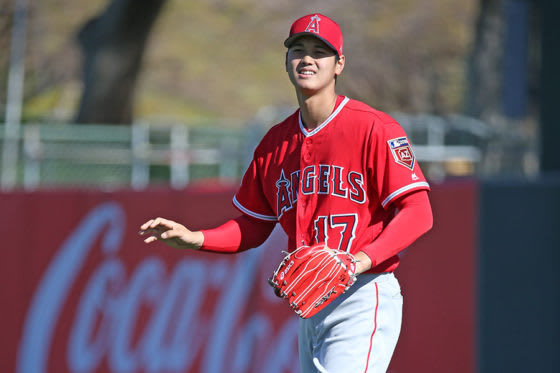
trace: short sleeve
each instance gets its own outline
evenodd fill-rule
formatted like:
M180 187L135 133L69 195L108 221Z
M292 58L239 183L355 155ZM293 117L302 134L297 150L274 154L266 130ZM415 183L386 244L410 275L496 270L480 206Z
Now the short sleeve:
M373 147L374 151L370 158L373 167L374 183L379 194L379 198L381 205L385 208L393 201L399 197L417 190L429 190L430 187L423 174L417 161L412 145L402 127L396 122L381 122L375 124L373 130Z
M278 221L277 217L269 203L264 192L264 186L262 180L262 159L257 155L257 151L255 151L254 157L244 175L240 187L233 199L233 205L243 213L254 218L266 221Z

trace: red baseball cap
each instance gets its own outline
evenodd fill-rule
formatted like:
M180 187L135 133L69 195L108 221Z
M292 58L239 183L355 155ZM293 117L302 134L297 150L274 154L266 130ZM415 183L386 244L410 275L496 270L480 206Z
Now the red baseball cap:
M324 15L317 13L304 16L296 20L292 25L290 29L289 37L285 40L284 44L287 48L292 44L295 39L304 35L311 35L320 39L336 51L339 56L343 54L343 36L339 26L336 22Z

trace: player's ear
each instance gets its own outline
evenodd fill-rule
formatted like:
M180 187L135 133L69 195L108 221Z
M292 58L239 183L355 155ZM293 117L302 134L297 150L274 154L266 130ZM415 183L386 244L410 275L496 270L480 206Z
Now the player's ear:
M345 56L343 55L341 55L337 57L335 61L335 75L337 75L337 76L341 74L344 68L345 64Z
M287 73L288 71L288 50L285 55L285 69Z

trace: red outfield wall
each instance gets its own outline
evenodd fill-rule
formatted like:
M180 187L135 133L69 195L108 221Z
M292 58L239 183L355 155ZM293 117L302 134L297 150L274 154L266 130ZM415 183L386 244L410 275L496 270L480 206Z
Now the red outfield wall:
M0 194L0 230L2 257L0 264L0 298L3 302L1 323L0 371L33 373L52 372L297 372L297 317L272 292L266 280L281 257L273 236L262 248L234 256L185 252L168 248L158 243L146 246L137 235L138 226L150 217L163 216L178 220L195 229L216 225L237 214L231 204L233 187L194 187L184 191L157 190L143 191L48 191ZM390 372L475 372L475 225L476 185L471 183L435 185L431 196L435 220L434 230L406 251L397 273L402 285L405 302L403 329ZM253 288L254 298L248 299L247 288Z

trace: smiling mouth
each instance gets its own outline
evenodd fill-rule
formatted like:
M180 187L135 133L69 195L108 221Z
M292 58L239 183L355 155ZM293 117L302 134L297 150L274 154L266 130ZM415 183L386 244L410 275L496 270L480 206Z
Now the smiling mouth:
M308 76L315 75L315 72L307 70L302 70L304 71L299 71L300 76L301 75Z

